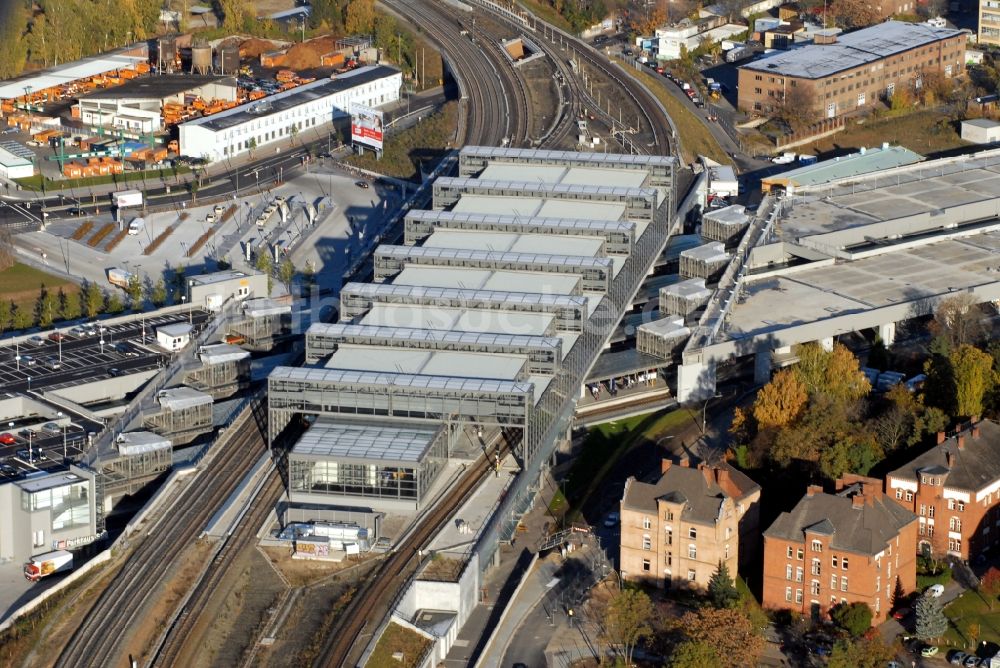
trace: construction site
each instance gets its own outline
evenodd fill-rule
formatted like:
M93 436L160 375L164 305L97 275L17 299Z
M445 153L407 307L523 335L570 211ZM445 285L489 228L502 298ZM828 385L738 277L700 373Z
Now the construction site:
M295 44L232 36L210 42L186 34L164 36L19 77L0 83L0 116L3 120L1 147L12 161L31 163L30 172L52 179L80 179L199 162L201 153L189 155L179 143L181 125L249 105L313 82L334 80L366 64L376 64L379 57L366 38L336 39L326 36ZM29 171L22 166L15 172L19 179Z

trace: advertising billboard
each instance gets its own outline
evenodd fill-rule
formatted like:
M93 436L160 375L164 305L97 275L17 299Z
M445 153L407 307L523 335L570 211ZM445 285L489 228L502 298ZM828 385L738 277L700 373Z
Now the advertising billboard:
M380 151L383 149L383 112L362 105L354 104L351 108L351 134L352 142L366 145Z

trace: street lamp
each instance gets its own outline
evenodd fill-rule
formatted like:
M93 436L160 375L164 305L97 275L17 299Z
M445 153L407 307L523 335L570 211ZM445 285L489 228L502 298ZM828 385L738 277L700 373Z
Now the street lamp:
M67 458L67 439L66 428L67 426L64 422L61 426L63 435L63 440L64 462ZM61 411L56 413L59 418L65 417L64 415Z
M703 435L706 431L706 427L707 407L711 400L723 397L721 393L716 392L713 396L707 398L704 403L702 412L701 429Z

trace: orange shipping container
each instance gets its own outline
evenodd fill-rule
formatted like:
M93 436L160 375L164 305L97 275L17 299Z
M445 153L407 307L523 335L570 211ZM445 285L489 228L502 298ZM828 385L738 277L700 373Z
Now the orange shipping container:
M80 119L81 115L80 105L73 105L71 108L71 117L75 119Z
M137 72L143 74L150 72L150 65L145 62L138 62L135 67Z

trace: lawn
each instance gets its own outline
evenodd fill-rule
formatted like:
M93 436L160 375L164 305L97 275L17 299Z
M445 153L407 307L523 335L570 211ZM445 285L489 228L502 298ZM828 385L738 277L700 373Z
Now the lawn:
M377 161L373 153L367 151L361 156L354 155L347 158L348 163L367 170L402 179L420 181L420 164L428 173L453 143L458 116L458 109L456 103L448 102L439 113L432 114L420 121L417 125L397 133L390 130L386 138L382 157Z
M569 22L549 4L540 0L520 0L520 4L535 15L540 19L565 31L571 33L575 32Z
M644 70L629 70L637 78L660 100L677 129L680 136L682 157L686 164L692 163L699 155L703 155L723 164L731 164L731 160L703 122L678 99L667 91L661 80Z
M970 624L976 623L980 625L980 634L979 641L985 641L1000 644L1000 602L994 605L994 610L990 610L984 599L977 592L969 590L965 592L946 607L944 611L950 622L949 628L945 635L946 644L960 648L965 648L967 641L967 630Z
M40 289L43 285L47 288L57 291L60 287L67 293L76 292L80 288L76 284L66 279L59 277L20 263L16 263L11 267L0 272L0 299L20 303L34 303L38 297Z
M954 124L943 119L940 110L920 110L908 114L875 120L869 119L860 125L851 123L845 130L807 145L803 145L795 150L802 153L823 153L847 149L878 147L884 142L905 147L923 155L957 148L969 145L960 138Z
M622 456L634 446L645 440L652 441L695 418L688 409L678 409L673 411L650 413L600 424L591 429L582 446L581 451L570 471L566 481L565 492L567 498L577 513L583 507L590 495L602 485L605 478Z
M390 622L380 638L366 664L366 668L411 668L417 666L424 653L431 644L430 640L412 630L403 627L398 624ZM403 656L401 661L393 658L395 652L401 652Z

